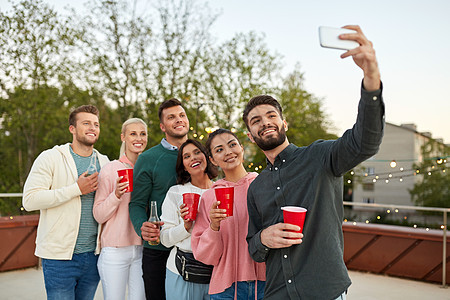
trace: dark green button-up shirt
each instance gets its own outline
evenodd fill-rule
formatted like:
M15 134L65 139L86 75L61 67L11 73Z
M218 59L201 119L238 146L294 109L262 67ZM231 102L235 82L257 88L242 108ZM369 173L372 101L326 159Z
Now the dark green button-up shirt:
M384 106L381 95L381 89L370 93L362 89L357 120L352 129L346 131L340 139L329 141L317 141L306 147L298 147L292 144L285 148L276 158L273 165L269 161L267 167L252 183L248 192L249 223L247 240L250 254L255 261L266 262L266 278L265 299L335 299L348 289L351 283L343 258L343 235L342 231L343 209L343 174L376 153L382 140L384 124ZM261 243L260 234L263 229L283 221L281 207L290 205L304 207L308 210L303 230L304 237L302 244L280 249L269 249Z

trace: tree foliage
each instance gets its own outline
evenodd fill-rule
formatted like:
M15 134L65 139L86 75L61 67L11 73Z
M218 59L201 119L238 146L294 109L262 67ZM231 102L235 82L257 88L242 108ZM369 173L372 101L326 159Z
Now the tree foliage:
M175 96L182 101L190 118L192 137L200 139L207 137L206 127L233 128L245 145L247 166L252 170L265 164L264 156L246 137L246 129L241 119L242 108L251 97L264 93L271 94L281 101L289 127L288 135L291 142L304 146L316 139L334 137L328 133L330 127L321 108L321 101L303 89L303 76L298 67L285 78L282 74L282 56L269 50L264 35L253 32L237 34L229 40L217 43L211 33L211 27L220 15L208 7L206 3L195 0L161 0L149 3L136 0L89 0L84 13L68 10L65 15L53 9L41 0L23 0L13 4L10 11L0 13L0 124L0 192L20 192L33 161L40 152L53 146L71 141L67 119L71 109L84 104L95 104L100 110L101 135L95 147L113 159L117 158L120 145L121 122L131 117L142 117L149 124L149 147L158 144L163 135L160 130L157 112L160 102ZM18 213L19 201L11 205L7 200L0 199L0 214Z
M450 148L432 139L422 146L422 154L423 160L419 163L414 164L413 168L419 170L420 178L414 185L414 187L409 191L411 196L416 205L431 207L450 207L450 178L448 168L448 156L450 153Z

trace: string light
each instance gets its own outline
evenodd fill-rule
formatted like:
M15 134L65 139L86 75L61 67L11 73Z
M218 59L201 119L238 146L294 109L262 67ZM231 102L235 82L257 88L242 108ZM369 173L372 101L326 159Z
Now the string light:
M423 170L419 169L415 169L405 170L401 167L399 171L380 173L369 175L365 172L363 176L368 178L366 179L371 181L370 182L376 183L379 179L383 179L383 182L390 183L390 179L397 179L401 182L403 182L405 177L416 176L422 174L426 174L430 176L435 172L441 172L445 175L449 166L443 163L444 164L430 166ZM353 174L357 178L363 175ZM367 182L364 179L362 183Z
M397 165L396 161L394 160L393 159L390 163L390 167L393 168L395 168Z

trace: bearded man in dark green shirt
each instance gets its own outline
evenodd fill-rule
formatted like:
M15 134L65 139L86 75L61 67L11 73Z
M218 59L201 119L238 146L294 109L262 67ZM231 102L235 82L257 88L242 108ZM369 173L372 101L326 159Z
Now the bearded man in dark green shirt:
M267 263L266 276L265 299L345 299L347 290L351 283L343 258L343 235L342 231L343 209L343 174L363 161L376 154L382 139L384 124L384 106L381 94L382 88L378 66L372 44L364 35L358 26L348 26L344 28L355 29L356 33L340 35L341 39L357 41L361 46L341 54L341 58L352 57L355 62L364 72L357 120L352 129L347 130L341 138L331 141L319 140L306 147L298 147L290 143L286 137L287 123L283 118L281 105L271 96L263 95L252 98L244 109L243 118L249 131L248 137L259 146L266 155L268 166L253 182L248 191L248 202L249 220L247 240L250 254L255 261ZM288 230L299 231L299 226L283 223L282 206L301 206L308 209L302 234Z

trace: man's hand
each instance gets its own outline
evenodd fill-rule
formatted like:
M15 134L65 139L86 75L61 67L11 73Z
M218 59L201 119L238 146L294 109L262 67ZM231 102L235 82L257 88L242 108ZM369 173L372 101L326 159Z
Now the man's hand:
M146 241L155 241L159 238L160 234L160 227L165 223L163 222L159 222L158 225L150 222L144 222L141 227L141 234L142 238Z
M303 234L295 232L287 231L288 230L299 231L301 227L286 223L278 223L264 229L261 233L261 243L267 247L272 249L283 248L289 247L293 245L302 243Z
M344 28L355 30L358 32L354 33L342 34L338 37L343 40L353 40L359 43L360 47L350 50L341 55L341 58L345 58L351 56L356 64L363 70L364 74L364 79L363 83L364 87L367 91L373 91L379 89L381 85L380 74L374 48L372 42L369 41L363 33L360 27L356 25L348 25L343 27Z
M77 181L77 183L82 194L83 195L90 193L97 190L98 180L98 172L93 173L92 175L86 176L87 175L87 171L80 175Z

